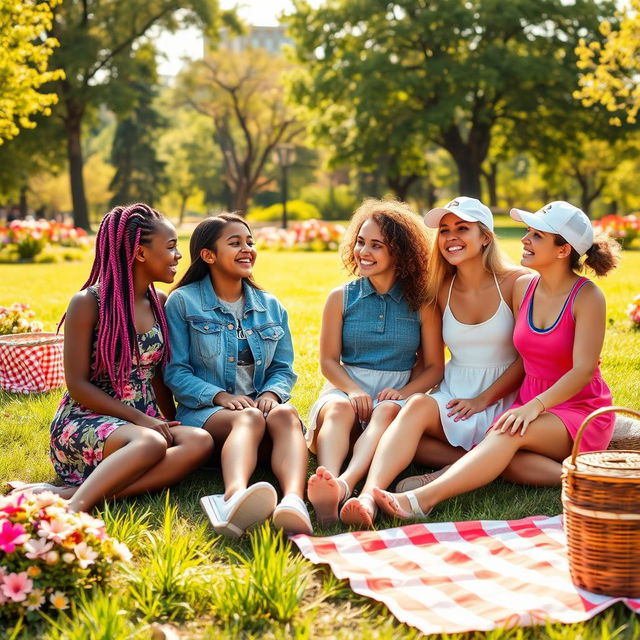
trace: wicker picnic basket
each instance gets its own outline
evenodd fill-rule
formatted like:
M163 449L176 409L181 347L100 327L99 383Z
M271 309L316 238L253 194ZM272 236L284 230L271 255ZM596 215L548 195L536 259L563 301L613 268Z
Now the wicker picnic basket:
M26 393L41 392L60 387L65 385L63 362L63 336L53 333L37 333L10 334L0 336L0 387L8 391L16 393Z
M590 421L607 412L623 413L640 417L639 412L623 407L606 407L593 412L583 422L575 438L572 453L563 463L562 494L570 571L574 584L594 593L635 598L640 597L640 572L637 567L640 556L640 451L598 451L578 454L581 438Z

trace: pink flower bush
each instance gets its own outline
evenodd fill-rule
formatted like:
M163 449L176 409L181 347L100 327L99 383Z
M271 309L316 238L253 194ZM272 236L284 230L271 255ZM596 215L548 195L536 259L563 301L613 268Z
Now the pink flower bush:
M626 310L628 316L634 324L636 328L640 328L640 294L635 296L635 297L632 303L629 304Z
M76 592L108 580L114 563L130 561L131 555L126 545L108 537L103 522L86 513L72 513L63 499L50 491L37 494L26 493L0 496L0 619L24 615L28 618L37 617L37 612L47 608L66 609Z
M344 235L346 229L343 225L316 220L308 220L291 224L287 230L275 227L265 227L255 232L255 238L258 249L287 250L325 251L337 249Z

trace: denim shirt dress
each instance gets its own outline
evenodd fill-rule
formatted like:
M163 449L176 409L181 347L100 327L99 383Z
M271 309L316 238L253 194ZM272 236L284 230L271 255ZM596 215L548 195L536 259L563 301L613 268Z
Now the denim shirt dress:
M206 277L201 280L179 288L171 293L165 306L172 354L170 362L164 371L164 381L173 393L178 404L176 418L185 425L201 427L211 415L224 407L214 404L213 399L218 392L235 393L238 347L235 317L225 309L214 291L210 278ZM268 391L277 395L283 403L288 401L297 378L293 370L293 346L286 310L272 294L254 288L245 281L242 286L245 304L241 323L255 361L253 398Z

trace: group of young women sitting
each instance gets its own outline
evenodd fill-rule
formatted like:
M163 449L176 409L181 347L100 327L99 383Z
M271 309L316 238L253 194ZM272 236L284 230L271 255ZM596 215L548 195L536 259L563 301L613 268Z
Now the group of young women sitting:
M219 451L225 494L204 496L200 501L217 533L235 537L267 517L288 533L312 533L312 524L304 499L305 490L321 527L337 521L370 528L379 509L400 518L423 517L440 501L481 486L498 477L541 487L560 484L561 461L568 455L580 424L592 410L611 404L611 395L598 369L605 328L605 300L598 286L578 274L585 264L601 277L617 265L616 243L606 237L595 238L588 216L567 202L554 201L535 213L512 209L511 217L525 225L521 268L509 264L497 247L491 211L477 199L461 197L428 212L423 223L406 203L367 199L354 215L343 243L343 262L355 279L330 292L324 309L320 339L320 367L327 381L305 424L289 401L296 379L292 339L284 306L253 279L256 250L248 222L235 214L222 214L202 221L190 239L190 265L167 299L153 282L173 283L180 258L175 228L160 213L143 204L115 208L104 217L97 235L95 260L88 280L73 298L66 313L64 354L67 389L51 426L51 460L64 486L56 488L74 510L88 510L104 498L134 495L173 484ZM581 444L583 450L605 449L613 431L613 416L608 413L591 422ZM268 482L248 483L266 450L281 494ZM385 489L413 462L438 471L403 479L392 494ZM318 466L307 482L308 448L317 456ZM351 497L356 485L365 479L358 497ZM452 354L445 366L444 344ZM437 230L433 243L426 227Z

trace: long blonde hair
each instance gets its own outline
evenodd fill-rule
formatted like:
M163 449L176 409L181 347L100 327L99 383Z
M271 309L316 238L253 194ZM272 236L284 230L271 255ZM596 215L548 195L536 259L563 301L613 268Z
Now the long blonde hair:
M427 268L427 292L429 301L433 303L437 301L439 291L447 278L454 275L456 271L456 267L447 262L437 247L439 228L435 234ZM481 232L489 238L489 243L483 248L482 259L483 268L488 272L493 273L499 277L505 274L513 265L499 247L495 233L480 221L472 224L477 224Z

